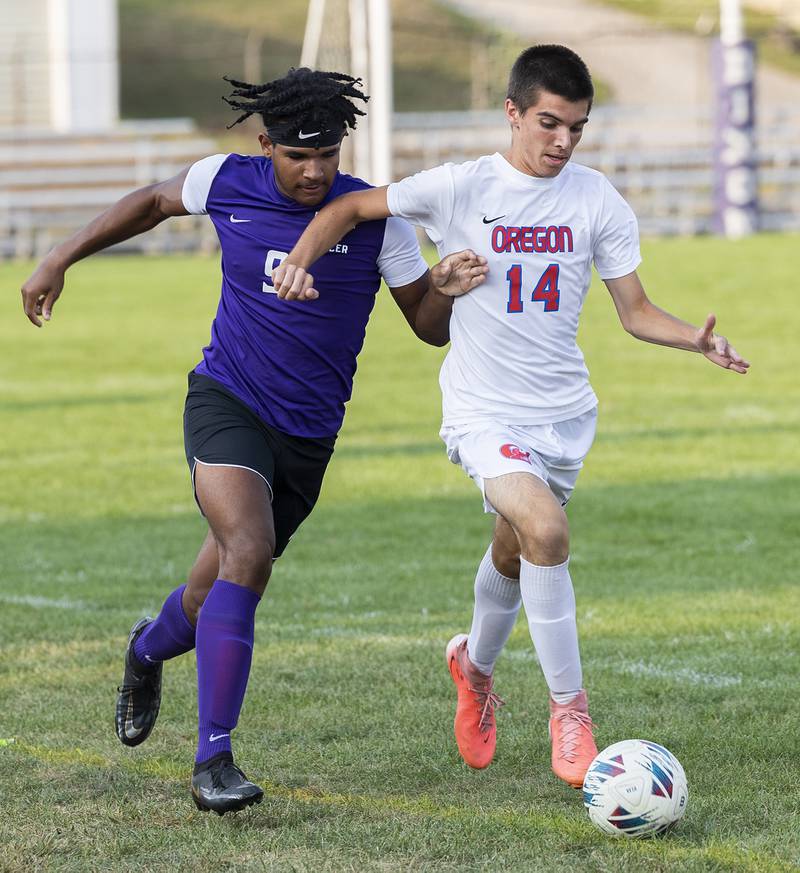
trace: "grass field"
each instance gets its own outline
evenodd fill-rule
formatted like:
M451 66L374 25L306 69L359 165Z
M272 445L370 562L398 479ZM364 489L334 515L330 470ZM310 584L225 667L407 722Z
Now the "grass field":
M23 320L17 290L29 266L0 264L0 470L0 871L467 871L788 871L800 868L797 701L800 642L797 547L800 530L800 357L796 336L796 237L763 236L735 243L706 239L648 242L642 272L654 301L698 323L710 309L754 369L743 379L715 368L696 356L640 344L623 334L603 287L591 291L584 316L582 340L602 406L598 437L570 508L573 560L585 672L601 747L630 736L664 743L682 759L690 784L689 810L680 828L665 839L641 843L612 841L590 826L578 795L549 773L546 691L522 620L497 666L497 689L509 704L500 712L498 756L488 771L472 772L460 762L452 738L453 693L442 655L447 638L468 627L473 573L491 531L475 487L447 461L438 440L437 366L443 352L417 344L383 292L369 331L354 396L319 505L279 563L258 614L253 672L235 744L241 764L268 791L263 805L222 819L196 812L187 792L196 723L193 656L166 665L163 710L149 743L131 751L113 733L113 710L127 628L182 580L205 531L192 500L180 439L185 376L205 343L218 289L217 259L97 258L74 267L51 324L38 332Z

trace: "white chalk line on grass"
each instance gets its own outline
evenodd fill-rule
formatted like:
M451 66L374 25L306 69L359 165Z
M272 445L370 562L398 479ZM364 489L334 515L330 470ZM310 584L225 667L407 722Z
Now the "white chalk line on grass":
M757 678L745 678L738 674L730 674L701 671L691 667L665 666L649 663L642 660L631 662L594 661L586 658L583 665L587 670L604 669L633 676L658 679L696 686L715 688L745 687L752 686L767 688L781 687L782 683L776 680ZM500 656L513 661L537 661L535 651L531 650L508 650Z
M691 667L665 666L646 662L642 660L624 663L603 661L594 663L590 659L586 664L587 669L606 669L619 673L640 677L659 679L688 685L719 689L736 687L751 688L778 688L785 687L785 680L750 677L744 677L739 674L730 674L701 671Z
M119 606L109 606L90 603L79 599L61 598L51 598L33 595L8 595L0 594L0 603L11 605L29 606L34 608L59 609L73 611L98 612L128 612L132 615L136 614L136 610L129 610ZM143 611L139 611L139 617L146 615L157 615L160 607L156 604L151 604L149 608Z
M781 687L782 683L776 680L753 678L745 679L739 674L705 672L689 667L664 666L646 662L642 660L626 663L593 662L590 658L584 663L587 668L607 669L628 675L660 679L696 686L715 688L727 688L745 685L767 688ZM333 626L304 628L304 637L309 640L324 638L359 639L371 644L395 646L399 644L417 647L431 646L431 640L404 635L381 634L371 630ZM83 601L66 598L57 599L31 595L0 595L0 603L29 606L36 608L49 608L79 611L95 611L96 607ZM502 658L514 661L537 661L534 649L512 649L503 653Z
M630 675L664 679L681 682L688 684L717 688L723 688L743 685L743 678L739 675L731 675L702 672L690 667L671 668L648 663L641 661L619 665L616 669L620 672L626 673Z
M82 601L65 598L56 599L39 596L27 595L0 595L0 602L11 605L23 605L38 608L51 608L84 611L93 611L95 607Z

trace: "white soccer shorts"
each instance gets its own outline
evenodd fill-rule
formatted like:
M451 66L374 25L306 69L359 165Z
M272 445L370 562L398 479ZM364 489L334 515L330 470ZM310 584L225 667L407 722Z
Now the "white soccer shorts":
M482 491L485 512L497 513L486 498L484 484L485 480L516 472L532 473L545 482L562 505L567 503L574 489L576 481L595 436L597 417L597 407L575 418L548 425L513 426L488 421L466 427L444 427L440 432L451 462L460 465Z

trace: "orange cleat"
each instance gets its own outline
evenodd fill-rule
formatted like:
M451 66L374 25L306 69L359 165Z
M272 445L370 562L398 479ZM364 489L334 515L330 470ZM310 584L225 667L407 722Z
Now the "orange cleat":
M493 678L482 673L472 664L467 653L467 634L458 634L447 644L446 657L449 670L457 689L458 698L454 726L455 735L459 752L464 761L472 768L483 769L492 762L496 744L496 729L494 711L504 703L492 690Z
M584 777L593 759L597 756L598 752L593 735L593 723L588 714L587 696L585 690L581 690L573 700L566 704L558 704L550 697L550 710L549 731L552 743L552 768L555 774L574 788L582 788Z

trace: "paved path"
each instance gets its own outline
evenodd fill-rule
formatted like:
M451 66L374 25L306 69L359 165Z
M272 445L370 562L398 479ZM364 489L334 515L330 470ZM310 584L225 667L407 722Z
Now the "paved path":
M451 6L472 17L480 18L499 28L517 33L532 43L563 43L578 52L595 75L609 84L613 90L615 103L625 106L649 105L660 110L712 105L712 91L708 39L659 28L644 18L623 11L581 0L444 0ZM775 104L782 105L800 103L800 78L760 65L757 82L760 106Z

